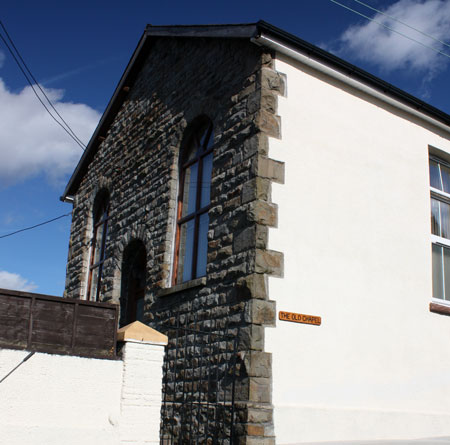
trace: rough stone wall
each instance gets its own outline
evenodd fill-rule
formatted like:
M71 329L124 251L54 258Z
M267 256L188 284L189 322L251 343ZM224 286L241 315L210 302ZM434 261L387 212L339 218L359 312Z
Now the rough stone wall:
M227 327L228 332L239 332L239 355L236 403L238 418L235 444L274 444L271 399L271 355L264 352L264 327L275 323L275 305L268 298L266 275L282 276L283 254L267 250L268 227L277 225L277 208L271 201L271 181L283 182L284 165L268 158L268 137L280 137L280 122L276 114L277 95L284 93L284 79L273 70L272 54L245 40L162 38L155 41L148 58L85 176L75 197L65 296L84 298L89 245L92 229L92 209L96 193L105 187L111 195L110 221L101 293L103 301L119 301L122 258L125 247L134 239L142 240L147 250L146 322L159 329L173 322L174 311L184 317L185 327L195 322L199 329L209 330L212 326ZM174 236L177 187L178 154L185 129L198 115L207 115L214 124L215 140L209 218L207 275L205 280L197 280L196 287L182 286L169 289Z

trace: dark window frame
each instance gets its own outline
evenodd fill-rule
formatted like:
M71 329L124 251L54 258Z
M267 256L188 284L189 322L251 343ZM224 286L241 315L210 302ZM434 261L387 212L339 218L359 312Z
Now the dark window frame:
M92 234L88 276L86 296L86 300L91 301L100 301L100 289L103 276L103 267L106 257L106 240L108 232L108 228L110 204L109 195L104 191L101 195L97 195L96 201L94 205L94 220ZM101 240L100 253L98 261L94 263L97 251L97 234L101 232ZM93 280L93 276L96 269L98 269L98 272L95 285L95 295L92 295Z
M175 249L173 265L172 281L172 285L178 284L198 278L197 271L200 223L200 217L208 212L211 206L210 199L207 205L201 206L202 190L206 185L203 182L203 169L204 159L214 151L213 141L214 135L212 122L208 119L203 119L188 136L181 152L179 173L176 224ZM194 219L192 265L188 280L183 280L182 277L184 270L178 271L180 260L181 236L181 226L186 223ZM183 208L189 203L184 203L184 192L185 178L187 170L198 162L195 203L195 209L183 217ZM188 159L193 150L196 152L193 158ZM201 138L206 134L202 143Z

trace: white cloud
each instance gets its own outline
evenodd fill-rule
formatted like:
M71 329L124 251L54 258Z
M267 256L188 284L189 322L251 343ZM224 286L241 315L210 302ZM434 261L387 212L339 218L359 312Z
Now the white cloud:
M26 291L31 291L39 287L34 283L29 281L18 274L12 273L6 271L0 270L0 288L15 290Z
M425 73L426 77L431 77L446 65L449 59L376 23L371 21L366 23L349 27L340 37L340 53L350 53L362 60L376 64L383 70L390 71L397 69L411 69ZM446 41L450 34L450 0L401 0L387 7L383 12L441 41ZM449 48L419 33L384 15L377 13L373 18L387 26L427 45L450 54Z
M39 102L30 87L26 87L19 93L10 92L4 83L0 78L0 186L11 185L43 172L51 182L59 181L66 175L72 172L82 152L80 148L53 120ZM46 93L56 108L77 135L83 142L87 143L100 118L100 114L89 106L63 101L63 90L45 89Z

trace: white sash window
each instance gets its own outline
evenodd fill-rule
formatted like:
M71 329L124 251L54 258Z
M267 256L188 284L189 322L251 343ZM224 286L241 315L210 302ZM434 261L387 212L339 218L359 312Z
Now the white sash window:
M438 158L430 157L430 180L431 202L432 263L433 283L433 298L441 302L447 302L450 306L450 164Z

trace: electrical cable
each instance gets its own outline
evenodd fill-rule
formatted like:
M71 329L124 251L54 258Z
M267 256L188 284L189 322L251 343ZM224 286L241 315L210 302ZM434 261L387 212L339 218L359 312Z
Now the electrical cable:
M391 19L427 37L441 44L450 48L450 44L449 44L434 37L398 19L363 2L359 0L352 0L355 2L370 9Z
M329 1L342 7L360 16L365 18L370 21L372 21L385 28L406 38L414 42L419 44L424 47L433 51L450 59L450 55L430 46L427 45L392 28L382 23L351 8L335 0L329 0Z
M48 113L57 124L61 126L61 127L84 151L84 146L80 144L64 126L61 122L56 119L42 100L35 89L27 74L22 67L6 41L0 33L0 38L4 43L7 48L16 62L19 68L23 74L34 93L39 101Z
M70 211L69 213L61 215L57 217L38 224L25 228L15 231L5 235L1 235L0 238L5 238L19 233L22 232L33 229L52 222L68 216L72 214L71 213Z
M17 365L2 378L0 379L0 383L1 383L15 371L24 363L32 357L35 353L35 351L31 351L26 357L22 359L22 361Z
M54 116L38 94L33 84L25 71L8 43L0 32L0 38L3 42L15 61L36 96L39 101L48 113L53 119L80 147L84 152L85 146L79 139L71 129L55 108L34 77L30 71L30 75L36 84L43 93L47 100L60 118L66 124L70 131L58 120ZM0 20L0 24L4 30L5 29L3 24ZM19 58L23 60L19 53L18 54ZM24 62L24 66L28 69L25 63ZM11 41L12 45L14 46L13 42Z
M0 25L2 28L13 48L18 56L20 60L32 79L44 96L51 107L66 126L70 132L77 140L81 144L85 147L85 145L77 136L68 124L57 110L47 95L34 76L31 71L28 67L21 55L14 43L2 21L0 19Z

